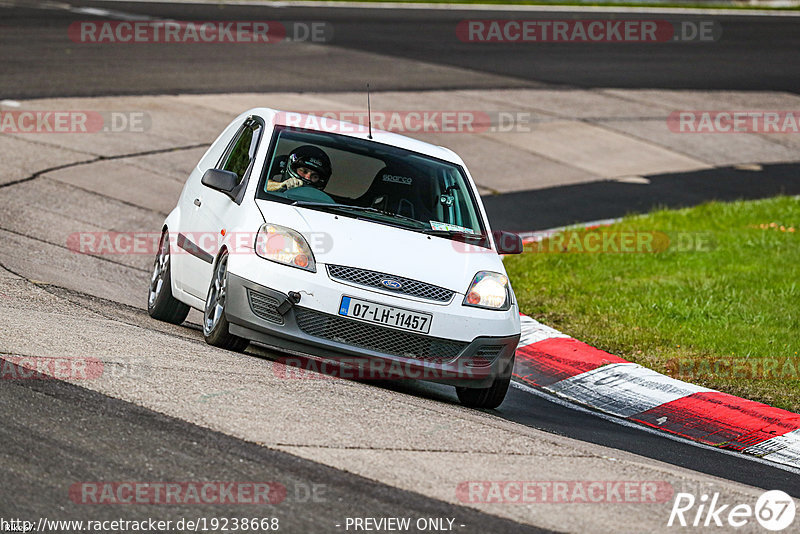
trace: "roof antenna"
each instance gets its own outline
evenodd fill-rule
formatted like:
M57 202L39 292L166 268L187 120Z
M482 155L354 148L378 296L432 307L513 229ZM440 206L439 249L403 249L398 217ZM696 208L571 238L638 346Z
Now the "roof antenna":
M371 117L370 94L370 87L368 82L366 85L367 89L368 107L368 128L369 130L368 135L368 139L372 140L373 139L372 135L371 122Z

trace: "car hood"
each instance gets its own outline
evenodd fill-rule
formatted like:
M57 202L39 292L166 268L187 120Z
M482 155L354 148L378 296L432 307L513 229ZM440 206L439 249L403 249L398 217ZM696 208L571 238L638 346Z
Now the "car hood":
M463 243L440 237L432 236L387 225L321 211L262 200L256 200L265 221L291 228L303 234L313 251L317 263L357 267L427 282L463 294L476 273L482 270L505 273L501 258L492 250L475 246L467 246Z

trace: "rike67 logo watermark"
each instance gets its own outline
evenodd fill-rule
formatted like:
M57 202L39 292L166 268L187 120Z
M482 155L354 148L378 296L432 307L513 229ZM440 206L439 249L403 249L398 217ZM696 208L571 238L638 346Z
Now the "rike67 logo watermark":
M764 492L757 500L754 507L745 503L732 504L728 503L722 503L719 492L710 496L704 493L697 499L692 493L677 493L667 524L668 527L679 526L708 527L712 526L737 529L744 526L755 519L760 526L770 531L781 531L793 524L796 512L796 506L794 500L785 492L778 490Z

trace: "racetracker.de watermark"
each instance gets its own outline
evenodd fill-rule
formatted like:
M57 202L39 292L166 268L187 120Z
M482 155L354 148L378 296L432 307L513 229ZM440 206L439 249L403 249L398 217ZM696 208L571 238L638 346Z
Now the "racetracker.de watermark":
M666 361L667 373L674 378L685 380L692 380L712 378L746 380L800 380L800 360L797 356L750 358L749 359L732 357L723 358L674 358Z
M98 111L64 110L16 110L14 111L0 111L0 133L9 134L76 134L113 133L142 133L150 130L151 120L148 113L141 111Z
M671 112L667 119L667 126L672 133L717 133L734 134L738 133L773 134L795 134L800 133L800 110L680 110Z
M80 482L72 484L69 489L69 499L76 504L97 505L129 504L170 505L197 504L220 505L228 504L271 505L279 504L287 499L287 487L277 482L193 481L172 482L152 481L146 482L136 481L113 481L109 482Z
M523 243L523 253L569 254L652 254L670 252L708 252L716 248L716 241L712 232L672 232L637 230L609 230L601 228L593 229L546 231L527 235ZM451 242L455 250L462 253L493 253L493 251L473 241L472 235L456 235ZM508 235L495 233L495 241L509 239Z
M452 365L422 365L418 362L404 362L380 358L358 357L338 357L330 360L301 357L281 357L276 360L277 365L273 365L273 373L277 378L291 380L314 380L337 379L362 380L449 380L482 379L490 376L492 360L477 355L472 357L461 358Z
M48 357L1 355L0 360L0 380L83 380L99 378L103 374L104 368L103 362L97 358L87 357Z
M277 235L268 238L257 232L223 232L169 232L170 254L192 254L198 247L210 254L216 255L225 247L229 254L253 254L255 245L267 249L281 250L286 244L283 236ZM158 232L74 232L67 237L66 246L72 252L91 255L154 255L158 252L162 234ZM303 235L314 253L321 254L330 251L333 246L333 237L325 232L309 232Z
M82 44L272 44L291 42L303 42L326 43L333 39L333 28L331 24L323 21L294 22L280 21L196 21L154 20L124 21L106 20L102 21L90 20L73 22L68 29L68 35L71 41Z
M456 496L463 503L510 504L646 504L669 502L674 492L672 485L664 481L607 481L585 480L531 481L499 480L501 481L463 481L456 486Z
M534 131L538 123L551 122L552 118L542 118L531 112L515 110L430 110L372 110L370 114L365 110L316 110L289 112L279 112L276 117L276 123L291 128L317 130L335 133L351 134L356 133L366 134L369 130L370 120L372 129L398 133L450 133L454 134L499 133L524 133Z
M480 20L463 20L456 26L456 36L460 41L468 43L655 43L678 42L713 42L719 40L722 34L721 24L712 20L687 20L681 21L628 19L624 20L597 19L577 20L537 20L484 19Z

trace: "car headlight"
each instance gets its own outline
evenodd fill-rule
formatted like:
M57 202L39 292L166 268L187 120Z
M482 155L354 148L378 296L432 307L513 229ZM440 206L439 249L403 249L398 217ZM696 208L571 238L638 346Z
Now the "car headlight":
M476 274L464 298L463 305L498 310L509 310L511 301L507 276L498 273L482 271Z
M266 223L261 226L256 237L254 249L257 255L265 259L312 272L317 272L313 254L305 238L298 232L289 228L270 223Z

